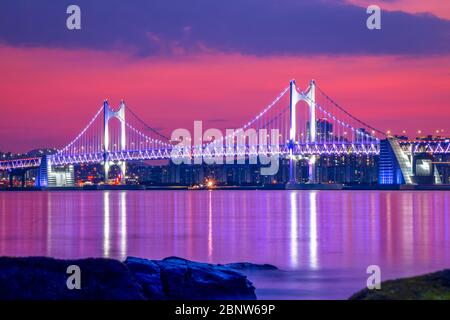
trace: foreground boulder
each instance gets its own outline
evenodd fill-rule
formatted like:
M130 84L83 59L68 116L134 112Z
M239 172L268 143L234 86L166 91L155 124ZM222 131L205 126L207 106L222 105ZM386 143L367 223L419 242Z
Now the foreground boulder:
M279 270L277 267L269 264L254 264L246 262L242 262L244 263L231 263L223 265L224 267L232 269L239 271L268 271Z
M269 268L267 265L259 267L248 263L224 265L217 265L194 262L179 258L173 257L160 260L151 260L129 257L123 263L117 260L96 258L73 260L61 260L43 257L18 258L0 257L0 300L156 300L179 299L187 300L200 299L256 299L255 290L248 278L235 270ZM80 289L68 289L67 281L72 274L67 272L70 265L78 265L80 272Z
M128 257L124 262L132 272L143 289L144 293L148 299L169 299L173 300L182 299L200 300L203 299L256 299L255 290L250 281L243 275L235 271L232 266L211 264L194 262L176 257L167 258L159 261Z
M415 277L393 280L382 282L380 290L370 290L366 289L362 290L350 297L353 300L450 300L450 268L442 271Z
M0 300L82 300L140 300L145 298L140 287L136 282L130 272L124 264L118 261L110 259L95 259L63 260L41 257L17 258L0 257ZM71 265L78 265L81 271L81 289L69 290L66 283L69 276L66 269Z

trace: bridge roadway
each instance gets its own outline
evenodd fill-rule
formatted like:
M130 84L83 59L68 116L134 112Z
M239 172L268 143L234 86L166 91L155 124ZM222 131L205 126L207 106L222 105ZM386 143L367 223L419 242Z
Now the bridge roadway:
M378 155L380 150L379 144L367 144L337 143L331 144L311 143L295 144L292 154L296 156L303 156L316 155L320 156L329 155L346 155L355 154ZM110 151L106 153L106 158L110 161L136 161L169 159L173 156L178 157L183 157L183 152L174 148L138 150ZM402 149L407 155L424 153L433 154L450 154L450 141L399 141ZM102 151L98 153L75 154L71 155L59 154L48 155L50 164L57 166L79 164L91 164L104 162L105 155ZM10 171L16 169L25 169L38 168L41 163L41 157L26 157L28 158L13 159L0 161L0 170ZM254 156L259 154L257 148L248 146L242 147L237 146L232 150L226 150L212 149L213 153L204 146L202 155L206 156L214 154L216 156ZM286 157L290 154L288 145L285 144L278 147L261 148L263 153L277 153L282 157ZM191 147L191 155L198 155L199 151L197 147Z

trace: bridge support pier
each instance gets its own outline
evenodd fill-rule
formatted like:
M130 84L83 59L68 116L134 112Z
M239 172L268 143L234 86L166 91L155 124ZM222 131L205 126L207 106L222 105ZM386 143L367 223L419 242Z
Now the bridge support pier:
M126 162L124 161L122 161L119 166L120 166L121 172L121 176L122 176L121 180L121 184L125 184L126 183L125 179L126 173Z
M121 174L121 184L125 184L126 168L126 162L124 161L120 161L120 162L116 164L119 166ZM104 164L104 181L106 185L109 181L109 173L111 165L110 164L108 161L105 161Z
M297 182L297 161L294 157L291 149L290 153L289 164L289 183L292 184L296 184Z
M109 172L110 166L108 161L106 160L104 163L104 183L107 184L108 184Z
M309 176L308 182L311 183L317 183L316 174L316 166L317 156L313 155L309 158L308 165L308 178Z

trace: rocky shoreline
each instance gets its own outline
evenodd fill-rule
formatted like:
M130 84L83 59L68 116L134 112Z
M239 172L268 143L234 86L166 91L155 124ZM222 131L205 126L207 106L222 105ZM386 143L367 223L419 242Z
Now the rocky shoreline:
M268 271L279 270L274 266L266 264L262 265L247 263L214 264L195 262L176 257L170 257L160 260L151 260L133 257L129 257L123 262L113 259L93 258L70 260L63 260L45 257L0 257L0 300L223 300L257 300L254 287L245 274L254 271ZM352 295L349 300L373 300L438 299L450 300L450 268L442 271L419 276L382 282L380 290L364 289ZM68 282L74 274L70 266L78 267L80 288L69 288Z
M272 270L277 268L270 265L258 265L247 263L238 263L221 265L195 262L175 257L171 257L160 260L150 260L133 257L129 257L123 262L111 259L95 258L72 260L62 260L44 257L28 257L24 258L0 257L0 300L196 300L233 299L252 300L256 299L255 289L251 282L239 271L252 270ZM78 266L80 271L80 289L75 288L69 289L67 284L68 278L72 275L68 270L68 266Z
M385 281L381 283L381 290L374 290L364 289L356 293L350 297L350 300L450 300L450 269L445 269L445 270L418 276Z

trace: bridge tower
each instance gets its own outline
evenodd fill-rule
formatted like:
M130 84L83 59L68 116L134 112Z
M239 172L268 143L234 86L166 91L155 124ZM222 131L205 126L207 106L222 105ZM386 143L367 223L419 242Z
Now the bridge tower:
M296 141L295 142L296 130L296 104L301 100L300 95L297 90L295 80L290 80L290 103L289 107L290 113L290 120L289 143L289 184L293 184L297 183L297 179L296 172L297 162L294 158L293 151Z
M316 119L315 96L315 81L311 79L309 90L306 96L306 101L309 106L309 143L316 143ZM316 183L316 162L317 158L316 155L312 155L309 159L309 183Z
M296 170L297 162L293 155L293 150L296 143L296 106L298 102L305 101L309 107L309 143L316 143L316 126L315 103L315 81L311 80L308 92L305 95L297 90L295 80L290 80L290 120L289 143L289 184L297 184ZM315 183L316 181L315 168L316 156L312 155L309 160L309 183Z
M110 163L108 155L109 151L109 120L116 118L120 121L120 148L123 152L126 148L126 136L125 113L125 104L122 99L118 111L113 111L110 107L107 100L105 100L103 106L104 121L103 140L103 154L105 179L105 183L109 182L108 181L108 176L110 167ZM122 178L123 176L122 183L126 182L125 181L126 169L126 161L121 161L118 163L121 170Z

